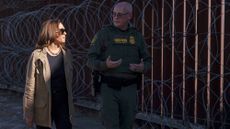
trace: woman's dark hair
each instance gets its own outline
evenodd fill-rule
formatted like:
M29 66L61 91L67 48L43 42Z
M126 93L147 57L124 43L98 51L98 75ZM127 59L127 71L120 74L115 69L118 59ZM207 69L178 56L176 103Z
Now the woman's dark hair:
M36 49L41 49L47 46L48 46L55 41L56 37L56 32L59 30L58 25L62 22L59 20L54 19L50 19L46 21L42 24L42 26L41 31L40 31L37 43L36 44ZM63 45L65 44L60 44Z

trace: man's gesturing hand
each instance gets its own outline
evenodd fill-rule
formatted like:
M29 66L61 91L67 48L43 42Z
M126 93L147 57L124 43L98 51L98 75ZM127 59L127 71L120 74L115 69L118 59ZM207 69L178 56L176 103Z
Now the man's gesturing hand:
M139 64L129 64L129 69L132 71L136 72L140 72L140 73L144 71L144 63L142 58L141 61Z
M122 59L121 59L114 61L111 60L110 56L108 56L106 60L106 66L109 68L115 68L119 66L122 62Z

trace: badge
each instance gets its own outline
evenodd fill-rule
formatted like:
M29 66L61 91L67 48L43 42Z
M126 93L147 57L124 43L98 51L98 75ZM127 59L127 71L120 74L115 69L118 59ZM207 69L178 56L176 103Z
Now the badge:
M134 36L130 36L129 39L130 44L135 44L135 40Z

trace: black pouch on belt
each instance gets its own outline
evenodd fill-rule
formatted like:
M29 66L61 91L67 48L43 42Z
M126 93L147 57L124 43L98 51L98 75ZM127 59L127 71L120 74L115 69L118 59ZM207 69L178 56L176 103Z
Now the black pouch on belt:
M100 94L101 80L102 74L98 71L94 71L92 72L93 78L93 82L94 94Z

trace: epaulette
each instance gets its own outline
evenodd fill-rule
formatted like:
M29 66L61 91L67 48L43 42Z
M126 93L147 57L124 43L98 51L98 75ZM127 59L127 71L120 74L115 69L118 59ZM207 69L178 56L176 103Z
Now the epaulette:
M113 29L113 25L103 25L101 29L101 32L108 32L108 31Z
M112 29L113 27L113 25L103 25L101 30L103 30Z
M129 23L128 25L129 29L132 29L137 30L137 29L133 24Z
M131 25L130 24L129 29L133 31L138 31L138 30L135 26Z
M107 25L103 25L102 28L103 29L107 29L112 27L112 25L108 24Z

